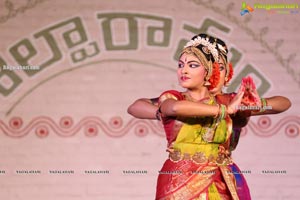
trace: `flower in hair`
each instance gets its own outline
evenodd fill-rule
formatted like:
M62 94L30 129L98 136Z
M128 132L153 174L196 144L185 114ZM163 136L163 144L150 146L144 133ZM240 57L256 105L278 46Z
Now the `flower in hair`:
M228 63L228 67L226 68L228 68L226 72L226 76L225 79L226 77L225 81L225 85L229 83L229 82L232 78L233 76L233 72L234 74L232 63Z
M219 60L218 59L218 52L216 48L216 44L211 44L213 43L209 42L209 39L207 38L203 38L199 36L194 39L189 41L184 47L184 48L189 47L191 46L196 47L201 44L202 45L206 47L213 56L215 61Z
M214 62L213 65L212 74L208 81L211 84L208 87L209 90L211 90L215 88L218 84L220 80L220 72L219 68L220 68L218 63L216 62Z

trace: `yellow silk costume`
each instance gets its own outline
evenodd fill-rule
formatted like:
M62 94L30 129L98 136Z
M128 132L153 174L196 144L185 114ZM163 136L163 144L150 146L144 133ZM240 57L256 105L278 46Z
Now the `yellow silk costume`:
M235 178L229 166L232 164L229 148L230 137L232 130L232 121L228 115L223 120L219 121L212 117L162 117L162 120L168 142L169 159L165 161L164 165L161 170L158 178L157 187L156 199L163 200L173 200L203 199L216 200L239 199L237 194ZM177 100L189 100L188 96L183 93L173 90L164 92L160 97L159 104L169 98ZM216 104L216 100L213 96L212 98L200 102L212 105Z

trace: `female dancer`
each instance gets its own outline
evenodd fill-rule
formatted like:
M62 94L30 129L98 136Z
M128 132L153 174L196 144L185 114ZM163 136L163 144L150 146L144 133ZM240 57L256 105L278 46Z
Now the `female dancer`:
M213 88L218 84L219 65L214 61L218 61L218 52L216 46L215 39L206 35L201 34L194 37L183 50L179 59L177 73L179 82L182 87L186 89L186 92L170 91L164 92L159 98L159 109L161 113L162 119L168 142L169 159L165 162L158 177L156 199L193 199L197 198L202 199L238 199L234 176L229 166L232 162L227 144L231 135L232 123L229 114L235 114L235 109L240 103L244 93L240 90L227 107L223 104L218 104L214 96L209 93L208 87Z

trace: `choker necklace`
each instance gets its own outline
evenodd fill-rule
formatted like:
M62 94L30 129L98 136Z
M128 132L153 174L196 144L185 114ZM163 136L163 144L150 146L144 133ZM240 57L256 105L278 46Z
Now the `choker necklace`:
M210 102L212 99L214 102L214 96L210 94L208 94L210 95L199 100L193 98L188 92L184 92L183 94L185 97L185 99L193 102L197 102L200 103L198 102L206 103Z

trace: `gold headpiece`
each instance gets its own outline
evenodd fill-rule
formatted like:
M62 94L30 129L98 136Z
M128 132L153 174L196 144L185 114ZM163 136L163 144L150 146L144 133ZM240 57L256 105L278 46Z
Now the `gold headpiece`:
M191 46L196 47L201 44L203 47L202 46L202 51L207 54L211 53L215 61L218 61L219 57L218 50L216 48L216 43L213 44L210 42L208 37L204 38L199 36L193 39L188 42L187 43L184 47L184 48L189 47Z

